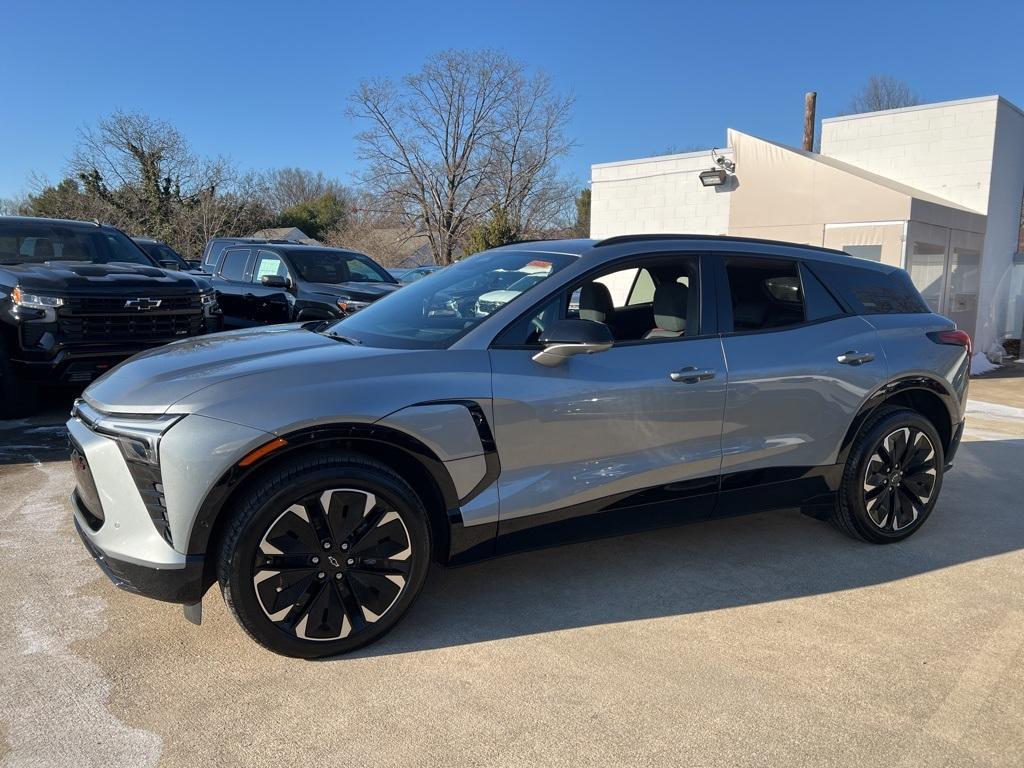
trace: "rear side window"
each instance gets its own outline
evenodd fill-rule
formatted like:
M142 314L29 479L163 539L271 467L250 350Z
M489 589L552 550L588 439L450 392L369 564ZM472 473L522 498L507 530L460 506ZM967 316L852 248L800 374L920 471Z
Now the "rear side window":
M226 280L243 281L245 272L245 268L251 252L250 249L236 249L230 250L225 253L220 271L221 276Z
M756 258L730 257L725 259L733 317L733 330L738 332L755 331L797 325L805 321L804 300L796 261Z
M816 262L812 268L830 290L840 296L858 315L926 313L930 310L906 272L899 269L883 272L872 269L863 269L846 265Z
M839 316L845 314L843 309L836 300L805 264L802 264L800 268L807 320L814 321Z

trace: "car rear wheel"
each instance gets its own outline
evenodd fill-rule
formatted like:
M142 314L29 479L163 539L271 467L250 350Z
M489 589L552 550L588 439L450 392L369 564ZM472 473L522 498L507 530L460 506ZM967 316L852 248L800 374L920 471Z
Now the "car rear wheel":
M903 540L919 529L933 509L941 488L944 460L941 441L932 423L917 412L907 409L890 409L867 421L855 441L846 464L833 521L845 534L873 543L888 543Z
M262 645L278 653L309 659L348 652L374 641L389 631L409 608L423 584L429 565L431 546L427 517L421 501L408 484L385 465L358 455L341 453L303 457L276 469L241 500L220 550L219 581L227 604L243 628Z

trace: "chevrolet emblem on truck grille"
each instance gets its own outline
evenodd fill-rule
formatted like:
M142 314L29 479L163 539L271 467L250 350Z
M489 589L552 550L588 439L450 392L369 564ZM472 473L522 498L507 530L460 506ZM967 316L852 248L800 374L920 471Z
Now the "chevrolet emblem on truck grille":
M124 307L126 309L149 310L158 308L163 300L150 298L138 298L136 299L130 299L125 302Z

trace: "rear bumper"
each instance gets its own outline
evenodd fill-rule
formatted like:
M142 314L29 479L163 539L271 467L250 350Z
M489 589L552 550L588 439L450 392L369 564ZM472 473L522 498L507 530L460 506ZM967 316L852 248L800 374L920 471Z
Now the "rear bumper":
M191 555L180 568L165 568L135 563L108 556L95 543L86 532L80 519L83 512L77 493L72 493L72 502L76 510L75 527L84 545L99 567L117 587L126 591L163 601L184 604L193 604L201 601L204 591L204 557Z

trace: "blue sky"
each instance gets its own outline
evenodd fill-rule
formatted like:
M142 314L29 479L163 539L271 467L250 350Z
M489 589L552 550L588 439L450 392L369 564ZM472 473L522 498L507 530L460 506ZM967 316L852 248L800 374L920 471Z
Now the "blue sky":
M1020 2L708 2L408 2L138 2L35 2L0 0L4 44L0 48L0 73L5 105L0 123L0 198L25 193L31 172L58 180L75 145L77 129L119 108L143 111L174 123L200 154L229 156L243 170L294 165L325 172L349 183L357 167L353 137L359 128L344 116L346 99L362 77L398 76L416 69L428 54L447 47L496 47L552 75L557 85L576 95L571 132L578 144L564 167L583 184L589 179L589 164L660 153L670 147L721 145L727 126L793 145L800 142L804 91L819 91L819 118L839 112L873 71L905 79L927 102L999 93L1024 107L1024 69L1020 57L1024 4Z

